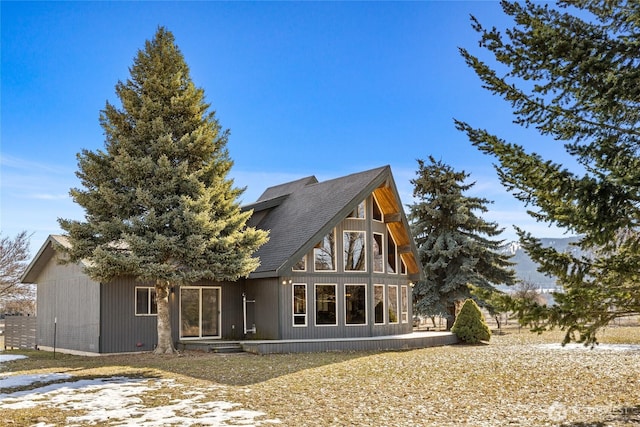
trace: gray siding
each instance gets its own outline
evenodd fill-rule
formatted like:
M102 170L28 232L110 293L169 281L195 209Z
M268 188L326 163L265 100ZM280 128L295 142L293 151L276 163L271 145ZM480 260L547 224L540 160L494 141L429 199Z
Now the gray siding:
M256 302L248 304L248 325L249 329L255 322L256 328L256 333L247 335L246 339L281 339L280 325L281 303L282 305L280 290L285 287L279 284L278 279L274 278L262 279L247 280L246 285L246 292L248 300L253 300Z
M103 284L101 289L101 352L108 353L143 351L153 350L157 344L157 319L155 315L145 316L135 316L135 286L154 286L150 284L143 285L129 277L122 277L107 284ZM170 294L170 300L175 299L174 295Z
M37 277L37 345L53 348L55 331L56 347L60 349L71 350L83 352L99 352L100 320L100 285L87 277L80 266L72 264L62 265L57 264L56 257L52 257Z

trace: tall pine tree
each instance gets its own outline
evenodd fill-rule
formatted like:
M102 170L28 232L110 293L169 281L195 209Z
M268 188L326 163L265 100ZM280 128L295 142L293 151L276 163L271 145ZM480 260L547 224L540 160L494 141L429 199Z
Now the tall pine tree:
M502 1L502 8L515 25L502 32L495 28L486 29L473 17L471 23L480 36L480 47L492 56L500 68L500 73L465 49L461 49L462 55L490 92L503 98L512 106L516 124L536 129L541 135L556 140L583 168L570 170L564 166L462 121L456 121L457 128L466 133L473 144L483 152L496 158L498 175L508 190L530 207L530 214L539 221L554 224L580 236L579 246L588 256L577 257L543 247L535 237L521 230L519 234L524 248L541 267L541 271L557 276L565 292L555 296L556 305L547 307L531 304L520 307L521 323L533 325L535 330L558 327L566 331L565 343L573 339L587 343L595 343L597 331L613 319L640 314L640 125L640 2L619 0L605 1L561 1L554 7L544 3Z
M101 113L100 122L106 137L104 150L84 150L78 155L79 177L83 188L73 188L70 195L85 211L85 221L60 219L59 223L68 235L72 247L68 250L68 261L90 260L85 271L95 280L107 282L122 275L129 275L142 282L155 284L158 312L158 353L173 353L168 298L170 287L206 279L217 281L234 280L247 275L259 265L259 260L251 256L267 239L266 232L245 226L251 212L241 212L237 198L244 191L233 187L233 180L227 177L232 165L227 149L228 131L222 130L201 89L195 87L182 54L174 42L174 36L164 28L159 28L154 36L136 56L127 82L117 82L116 91L122 108L108 103Z
M423 280L416 283L413 290L415 311L424 315L446 314L448 330L453 325L457 307L471 296L471 286L490 289L499 284L512 285L515 279L508 256L502 254L498 251L505 241L492 239L503 232L496 223L488 222L478 215L487 211L486 205L491 202L486 199L467 196L463 194L473 187L474 183L464 183L470 174L455 171L448 165L429 156L429 163L418 160L419 167L416 178L410 182L414 185L413 196L418 201L410 205L409 219L423 270Z

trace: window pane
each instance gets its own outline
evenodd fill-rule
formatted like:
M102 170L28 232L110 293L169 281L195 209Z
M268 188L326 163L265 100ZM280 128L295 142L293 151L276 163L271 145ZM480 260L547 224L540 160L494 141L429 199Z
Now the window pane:
M293 284L293 325L306 325L306 309L307 305L306 300L306 284Z
M345 298L346 324L366 324L366 289L365 285L345 285Z
M401 289L401 308L402 320L401 318L402 323L408 323L408 287L406 286L402 286Z
M305 256L292 267L293 271L306 271L306 256Z
M363 219L365 218L366 205L365 201L362 201L348 216L348 218L352 218Z
M394 241L389 231L387 238L387 269L389 273L396 273L397 269L396 258L396 246Z
M400 273L404 275L408 274L407 273L407 270L406 265L401 256L400 259L400 264L401 268Z
M336 285L316 285L315 288L316 314L316 325L337 325L336 306Z
M388 294L389 316L389 323L398 323L398 293L397 286L393 285L388 287Z
M375 314L375 318L374 322L377 324L383 324L385 320L384 316L385 310L384 287L383 285L374 285L374 300Z
M321 271L324 270L328 270L332 271L335 270L335 242L334 233L331 232L323 238L321 242L317 244L314 250L314 254L315 270Z
M150 304L151 302L150 313L153 314L157 314L157 301L156 292L155 288L149 288L150 296L151 299Z
M383 257L383 235L381 234L374 233L373 236L374 237L373 242L373 266L374 272L384 272Z
M382 211L380 209L374 197L373 200L373 220L380 221L384 220L383 219Z
M136 314L139 315L149 314L149 288L135 288L136 296Z
M365 271L365 232L344 232L343 236L344 254L344 267L345 271Z

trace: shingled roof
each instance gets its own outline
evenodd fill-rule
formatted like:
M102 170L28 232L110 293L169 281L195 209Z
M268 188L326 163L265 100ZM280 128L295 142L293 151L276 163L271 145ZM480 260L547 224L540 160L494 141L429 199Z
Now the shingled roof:
M389 165L378 168L330 180L320 182L313 176L269 188L262 194L256 203L242 207L246 209L253 209L254 213L250 225L270 231L270 240L254 254L260 258L261 266L248 277L253 278L278 276L310 251L318 242L348 215L363 200L380 187L388 188L397 198L397 193ZM405 228L408 230L408 225L402 213Z

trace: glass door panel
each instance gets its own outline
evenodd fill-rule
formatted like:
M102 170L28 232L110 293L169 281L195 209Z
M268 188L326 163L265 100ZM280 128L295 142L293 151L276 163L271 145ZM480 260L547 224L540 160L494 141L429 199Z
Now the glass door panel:
M200 288L180 288L181 302L180 316L181 322L181 337L190 338L196 338L200 336Z
M217 288L202 288L202 336L212 337L219 336L219 327L218 323L219 315L219 296L220 290Z

